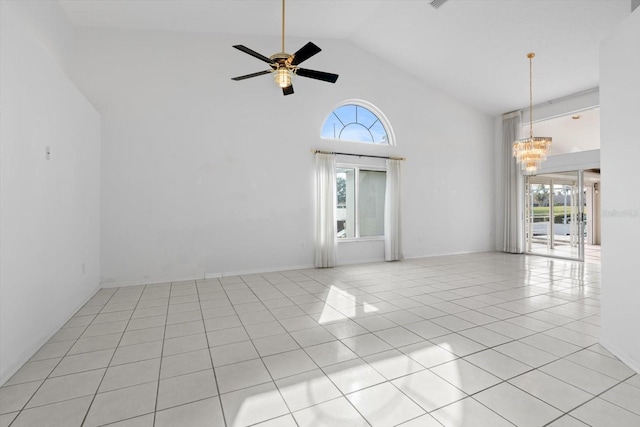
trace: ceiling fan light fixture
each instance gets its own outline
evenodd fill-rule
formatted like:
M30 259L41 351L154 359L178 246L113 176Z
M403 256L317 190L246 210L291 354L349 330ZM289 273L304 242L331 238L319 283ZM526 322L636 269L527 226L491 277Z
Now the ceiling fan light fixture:
M279 87L284 88L288 87L292 85L293 77L293 72L286 68L279 68L274 70L273 74L275 82Z

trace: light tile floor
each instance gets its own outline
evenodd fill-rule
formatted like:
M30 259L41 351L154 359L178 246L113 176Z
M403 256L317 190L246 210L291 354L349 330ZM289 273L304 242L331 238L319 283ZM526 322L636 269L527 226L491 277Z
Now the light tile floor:
M552 256L578 259L578 248L575 246L571 246L566 242L558 242L554 249L549 249L546 242L542 243L538 241L533 241L531 247L531 253L546 256ZM590 245L585 243L584 248L584 260L590 263L601 264L601 245Z
M101 290L0 389L0 426L234 426L452 426L640 426L640 377L598 344L600 279L600 265L530 256L482 253L383 263L273 273Z

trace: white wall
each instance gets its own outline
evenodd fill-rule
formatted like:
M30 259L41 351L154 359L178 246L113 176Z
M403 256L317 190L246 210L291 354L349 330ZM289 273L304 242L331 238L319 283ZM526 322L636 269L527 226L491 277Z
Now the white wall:
M280 45L277 38L226 37L162 32L86 29L78 31L76 64L73 68L74 79L101 112L103 117L102 176L102 281L106 284L135 283L313 265L313 148L365 151L406 156L404 187L404 253L406 257L489 250L493 249L492 119L460 103L346 42L330 40L313 40L325 50L305 63L305 67L338 73L340 77L336 85L300 78L294 80L295 94L284 98L267 75L235 83L229 78L267 68L266 64L230 47L240 42L268 56ZM383 111L395 129L398 147L375 147L323 141L319 138L322 121L338 102L353 98L368 100ZM360 261L364 252L343 248L340 263ZM382 246L366 248L367 257L383 259ZM292 50L309 40L287 40Z
M31 26L17 3L1 1L0 68L0 172L0 383L4 383L95 291L99 284L99 174L100 116L62 71L57 52L40 43L41 37L31 32ZM51 149L50 160L44 158L47 145ZM66 23L51 22L52 28Z
M640 263L640 169L638 163L640 156L640 56L640 10L636 9L616 30L613 34L603 41L600 52L601 98L601 155L603 192L602 197L602 281L601 343L636 371L640 373Z

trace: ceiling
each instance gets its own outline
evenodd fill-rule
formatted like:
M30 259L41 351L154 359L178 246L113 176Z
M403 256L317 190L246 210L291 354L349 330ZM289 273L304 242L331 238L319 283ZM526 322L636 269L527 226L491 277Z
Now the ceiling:
M405 71L492 116L528 106L528 52L535 52L534 67L534 104L543 102L599 86L599 44L606 35L631 13L631 0L449 0L437 9L431 6L429 0L290 0L286 2L287 36L313 40L325 38L345 40L396 65ZM210 33L230 35L279 36L281 21L281 0L58 0L74 26L80 26Z

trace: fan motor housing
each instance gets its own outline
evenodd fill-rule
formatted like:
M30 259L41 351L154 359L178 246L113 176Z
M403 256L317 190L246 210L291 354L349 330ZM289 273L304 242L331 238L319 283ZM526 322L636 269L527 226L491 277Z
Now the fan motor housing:
M280 52L274 54L270 56L270 59L276 62L276 69L279 68L284 67L289 69L294 68L291 66L291 62L293 58L293 56L292 55L285 52Z

